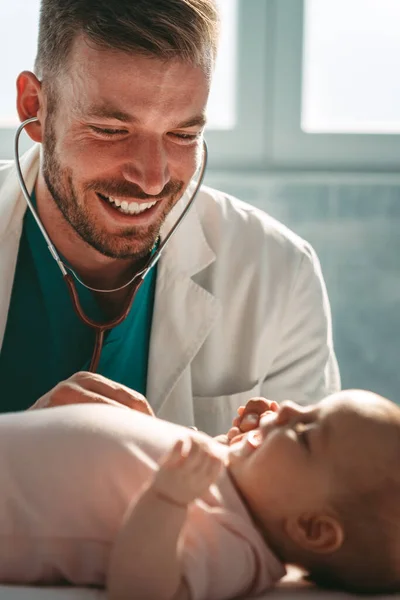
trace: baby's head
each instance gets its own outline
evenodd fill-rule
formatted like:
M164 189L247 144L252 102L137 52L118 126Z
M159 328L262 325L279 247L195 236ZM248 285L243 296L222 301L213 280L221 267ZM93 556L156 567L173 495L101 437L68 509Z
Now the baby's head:
M303 566L317 584L359 592L380 593L400 590L400 407L370 392L352 390L332 395L316 405L304 408L289 402L283 404L278 413L267 415L261 419L260 427L231 448L230 471L253 515L271 547L284 562Z

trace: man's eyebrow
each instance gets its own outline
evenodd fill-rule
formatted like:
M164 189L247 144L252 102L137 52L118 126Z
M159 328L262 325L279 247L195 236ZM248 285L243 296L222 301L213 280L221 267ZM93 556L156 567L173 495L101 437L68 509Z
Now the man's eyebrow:
M130 114L108 105L93 105L84 111L86 118L96 118L113 120L117 120L126 123L133 123L138 121L137 118ZM204 127L206 123L206 118L204 114L200 114L190 118L185 121L179 123L173 128L181 129L193 127L197 126Z
M137 121L136 117L120 110L112 106L106 105L91 105L88 109L84 111L86 118L96 118L113 120L117 120L126 123L128 123Z
M204 114L202 114L191 118L178 124L176 127L178 129L188 128L196 126L204 127L206 123L206 118Z

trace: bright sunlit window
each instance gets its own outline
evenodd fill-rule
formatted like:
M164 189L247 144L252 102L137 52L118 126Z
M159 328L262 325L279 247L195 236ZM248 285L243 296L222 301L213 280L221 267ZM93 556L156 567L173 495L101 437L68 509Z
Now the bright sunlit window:
M0 65L1 84L0 105L0 127L14 127L18 120L15 106L16 100L16 77L21 70L32 70L36 51L39 8L39 0L14 0L10 2L2 2L0 6L0 54L2 58Z
M208 109L208 129L233 129L236 123L236 82L237 62L236 58L237 40L237 15L238 11L237 0L218 0L221 13L221 34L219 51L214 78L209 100Z
M305 0L304 13L302 116L302 129L308 133L327 133L400 134L400 86L399 82L400 64L400 0Z
M26 69L32 70L36 51L39 9L40 0L14 0L10 2L2 2L0 8L0 54L2 58L0 69L2 88L0 96L0 127L14 127L18 121L15 106L15 98L16 94L15 81L19 72ZM216 71L208 107L208 129L232 129L236 122L236 57L237 35L237 0L218 0L221 12L222 22L220 51L216 67Z

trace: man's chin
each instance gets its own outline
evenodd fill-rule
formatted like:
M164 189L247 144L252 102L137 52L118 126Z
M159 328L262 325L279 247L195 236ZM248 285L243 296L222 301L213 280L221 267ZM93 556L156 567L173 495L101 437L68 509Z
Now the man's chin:
M92 244L92 247L98 252L104 256L111 259L127 261L140 261L146 259L150 254L154 246L153 243L150 247L142 248L133 248L123 249L119 248L105 247L101 245L97 245Z
M112 231L108 231L104 228L101 230L85 226L87 227L75 227L75 230L84 242L99 253L104 256L111 259L126 260L140 260L146 258L152 251L158 239L158 231L139 236L137 232L126 231L118 234Z

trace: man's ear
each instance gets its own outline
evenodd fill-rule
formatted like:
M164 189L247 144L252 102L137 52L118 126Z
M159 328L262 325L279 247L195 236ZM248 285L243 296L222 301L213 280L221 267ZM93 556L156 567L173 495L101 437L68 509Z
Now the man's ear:
M36 142L42 142L42 131L43 125L41 121L43 114L43 96L40 82L32 72L24 71L17 77L17 110L21 122L33 117L38 117L38 121L32 123L27 126L25 130L31 139Z
M344 539L344 532L341 524L336 517L326 514L311 513L311 512L287 518L285 525L285 530L290 539L303 549L309 551L321 554L326 554L335 552L342 546Z

